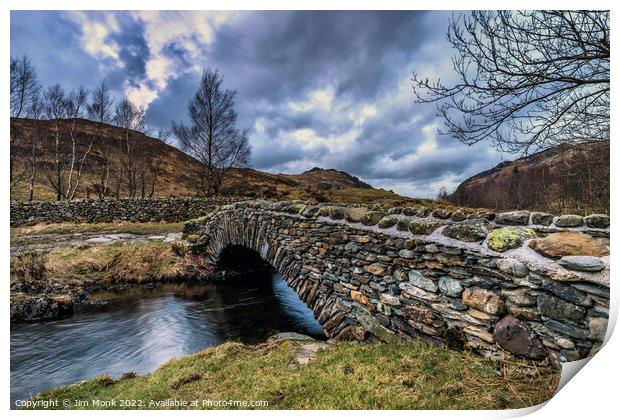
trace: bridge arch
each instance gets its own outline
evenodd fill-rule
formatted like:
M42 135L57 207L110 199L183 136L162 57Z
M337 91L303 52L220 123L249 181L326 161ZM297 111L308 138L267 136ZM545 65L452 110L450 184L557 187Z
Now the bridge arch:
M200 253L212 265L217 265L224 251L231 246L238 246L255 252L281 274L287 283L298 295L303 302L313 311L315 318L321 325L326 336L331 338L348 339L352 338L352 327L357 324L354 319L347 318L346 313L338 306L337 297L322 283L316 270L303 265L303 258L308 257L285 238L291 235L291 229L309 228L303 222L298 224L294 223L284 228L272 218L266 217L250 217L240 222L235 213L225 212L212 219L205 230L208 234L203 237Z

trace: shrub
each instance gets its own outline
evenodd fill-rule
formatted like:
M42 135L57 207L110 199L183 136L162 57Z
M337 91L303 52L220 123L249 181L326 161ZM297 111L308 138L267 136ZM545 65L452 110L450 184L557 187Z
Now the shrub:
M188 248L184 243L180 242L173 242L171 246L171 249L174 254L181 257L185 256L188 252Z
M46 266L47 256L47 252L41 251L25 251L27 252L11 256L11 262L12 270L15 277L18 281L30 282L43 281L47 278L47 270Z

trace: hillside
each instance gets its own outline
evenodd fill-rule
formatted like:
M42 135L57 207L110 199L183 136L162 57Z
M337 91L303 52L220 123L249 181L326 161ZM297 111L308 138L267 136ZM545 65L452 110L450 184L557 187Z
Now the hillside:
M294 180L304 185L315 185L324 190L334 188L365 188L369 189L373 188L372 186L360 180L360 179L345 172L332 169L324 169L315 167L301 174L291 175L280 174L281 177L286 177Z
M494 168L476 175L462 182L448 200L457 205L472 207L485 207L500 210L519 209L523 208L558 213L609 213L610 182L610 159L608 142L592 142L574 146L562 145L512 161L503 162Z
M347 173L331 169L314 168L301 174L272 174L249 168L234 168L228 174L222 188L222 194L230 195L288 199L314 199L318 201L336 201L353 196L363 201L378 199L403 199L393 193L376 189ZM159 197L168 196L200 196L201 164L196 159L157 139L136 131L130 131L131 142L135 145L137 165L144 169L138 178L138 195ZM54 121L11 118L11 155L12 177L11 200L26 200L28 196L29 162L33 138L38 138L35 150L37 171L34 183L34 200L55 200L55 193L48 178L53 175L55 128ZM81 119L76 121L74 131L78 146L77 155L82 156L92 140L93 148L84 165L82 181L75 198L97 198L103 172L102 162L107 158L111 164L108 179L108 197L126 196L127 190L120 168L124 129L114 126ZM63 122L66 154L70 146L67 129L68 121Z

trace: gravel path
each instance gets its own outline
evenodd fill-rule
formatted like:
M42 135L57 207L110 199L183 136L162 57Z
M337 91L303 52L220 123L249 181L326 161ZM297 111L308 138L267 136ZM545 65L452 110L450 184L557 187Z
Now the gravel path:
M26 250L45 250L50 251L54 249L65 247L74 247L86 244L110 244L119 242L126 243L136 243L154 241L172 242L181 240L182 232L176 232L161 234L151 234L145 235L126 233L120 233L82 232L84 233L60 234L39 234L19 236L11 239L11 252L22 252Z

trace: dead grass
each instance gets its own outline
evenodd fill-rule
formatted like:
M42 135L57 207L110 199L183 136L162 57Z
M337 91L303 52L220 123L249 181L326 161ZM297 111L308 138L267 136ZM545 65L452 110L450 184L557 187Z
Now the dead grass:
M44 259L43 268L34 273L22 267L24 258L14 257L13 274L17 280L24 279L27 274L29 281L39 281L43 280L38 273L45 273L45 277L56 282L69 283L93 282L102 284L123 282L124 283L137 283L166 281L181 277L192 277L202 273L209 273L211 269L201 258L183 252L184 247L170 243L155 241L127 244L119 243L100 245L84 245L73 248L60 248L47 253Z
M47 278L48 271L46 263L47 263L47 253L40 251L30 251L17 255L11 255L11 274L16 280L29 283L43 281Z

